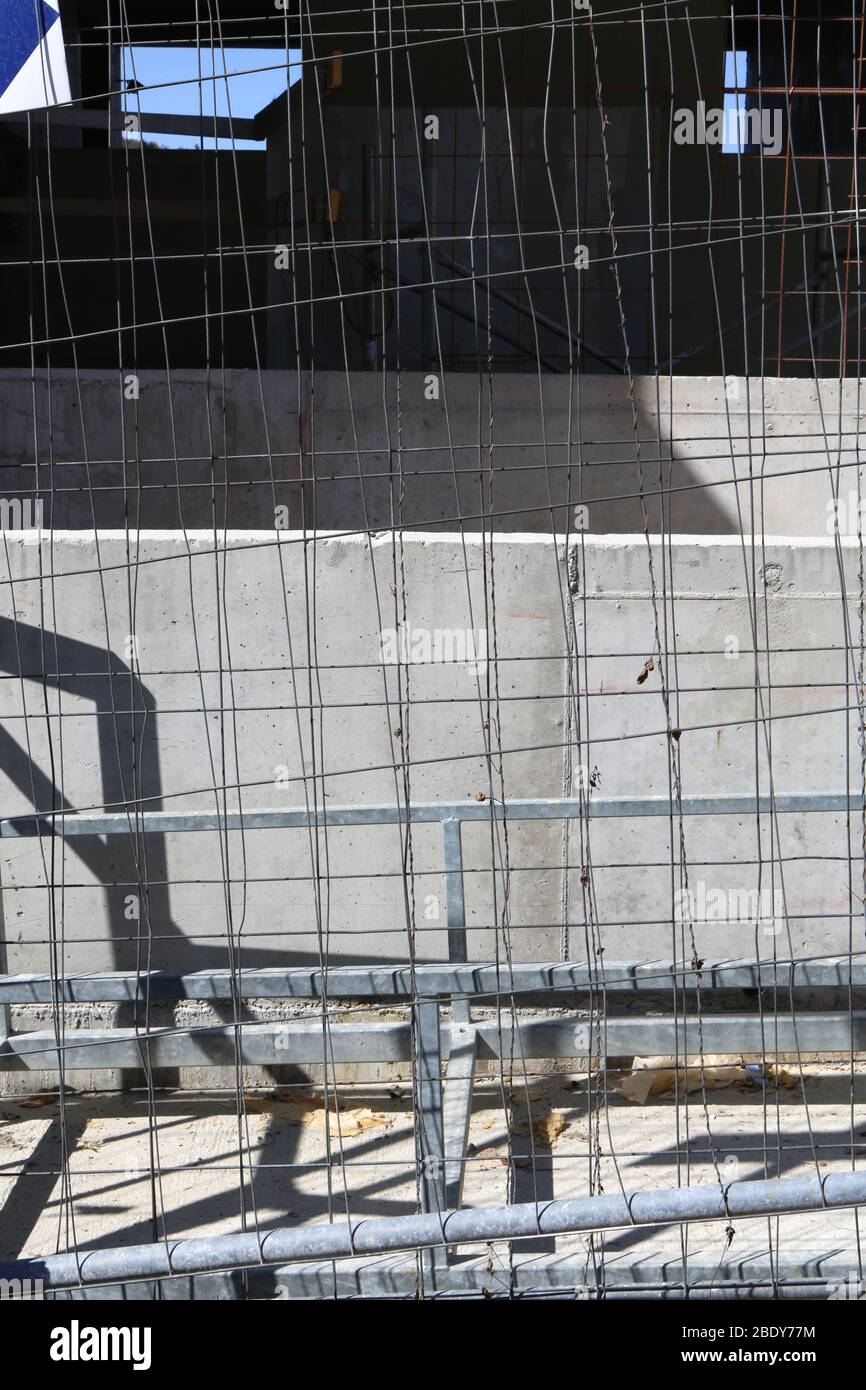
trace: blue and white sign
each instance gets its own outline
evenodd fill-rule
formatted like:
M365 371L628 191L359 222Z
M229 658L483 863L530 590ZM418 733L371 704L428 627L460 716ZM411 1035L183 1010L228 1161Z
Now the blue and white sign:
M0 114L39 109L69 101L70 93L58 0L0 0Z

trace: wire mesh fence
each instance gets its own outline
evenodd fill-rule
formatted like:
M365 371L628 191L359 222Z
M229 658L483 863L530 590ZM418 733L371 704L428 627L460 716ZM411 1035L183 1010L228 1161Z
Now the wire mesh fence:
M62 1297L860 1298L864 1128L866 820L859 188L864 7L853 0L618 5L524 0L228 3L112 0L35 8L13 4L0 102L0 273L5 309L0 356L0 881L4 914L0 966L0 1277Z

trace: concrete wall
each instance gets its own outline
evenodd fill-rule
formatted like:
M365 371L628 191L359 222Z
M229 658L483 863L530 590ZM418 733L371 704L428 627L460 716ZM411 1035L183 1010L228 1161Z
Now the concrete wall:
M861 406L858 380L813 382L685 377L636 379L633 403L622 377L495 376L492 406L486 381L463 373L436 378L437 400L424 374L254 372L240 369L223 374L173 371L170 389L164 372L138 373L138 399L129 399L118 376L96 371L39 373L11 370L0 372L0 497L43 497L46 524L58 527L188 527L273 528L276 506L286 506L290 527L350 530L404 528L478 531L492 523L497 531L549 533L575 527L574 504L587 504L586 528L592 535L644 531L641 478L650 530L692 534L737 534L741 528L776 536L827 536L830 466L841 465L839 487L844 500L854 489Z
M562 541L532 536L497 537L491 549L477 537L407 533L395 552L394 536L321 538L305 546L298 534L230 533L216 558L211 534L144 533L138 538L60 532L41 545L7 534L0 593L3 660L0 805L8 816L65 802L83 809L141 795L150 809L209 809L218 804L213 785L241 783L243 808L303 804L301 777L327 806L395 801L394 763L408 747L413 800L471 800L490 789L483 755L486 719L501 737L505 793L508 797L576 795L579 763L600 770L600 795L667 793L667 741L659 672L636 680L653 647L655 623L643 537L588 537L569 561ZM679 538L653 552L657 582L666 567L668 599L659 609L685 794L753 790L756 780L750 610L772 647L773 775L777 792L843 788L847 750L857 785L856 717L833 711L845 703L845 661L837 554L830 541L770 542L754 558L759 592L756 608L748 597L753 557L736 538ZM305 831L254 831L221 843L218 834L148 836L146 847L152 966L195 968L228 964L227 929L241 934L243 964L307 963L318 960L311 850ZM49 900L45 876L53 876L55 920L66 970L135 966L139 925L124 914L138 883L132 835L104 841L4 841L2 865L10 971L48 970ZM347 961L406 959L408 947L396 828L331 829L318 843L330 876L317 901L331 959ZM669 956L673 949L669 825L664 819L592 822L592 885L607 958ZM576 829L516 823L509 826L510 916L516 958L583 956L585 908L579 872L588 859ZM798 952L846 945L848 894L846 826L838 815L783 816L781 845L793 946ZM494 628L484 604L495 600L500 706L487 698L494 671L438 662L382 669L380 632L400 620L392 590L404 586L409 624L416 633ZM750 889L758 884L756 823L748 816L687 820L684 833L691 878L713 887ZM473 827L465 836L471 957L494 956L493 884L501 907L504 883L487 829ZM429 826L414 830L417 954L440 959L445 951L438 838ZM755 944L753 926L712 923L695 929L700 954L749 954ZM857 551L848 541L841 550L856 633ZM135 634L139 675L130 672L128 637ZM771 856L770 825L763 819L762 855ZM568 699L570 669L580 698Z

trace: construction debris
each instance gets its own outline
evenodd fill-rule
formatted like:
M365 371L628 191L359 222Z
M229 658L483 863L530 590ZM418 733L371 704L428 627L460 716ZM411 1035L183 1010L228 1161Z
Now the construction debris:
M278 1108L289 1110L285 1117L290 1124L311 1124L323 1129L329 1121L334 1133L344 1136L350 1136L371 1128L387 1126L393 1123L394 1116L365 1107L340 1106L334 1094L330 1095L326 1106L324 1095L317 1093L302 1093L289 1088L279 1088L269 1095L244 1094L244 1102L247 1113L256 1114L274 1113Z
M562 1111L548 1106L542 1106L535 1113L523 1108L516 1110L510 1128L513 1135L530 1135L538 1146L551 1148L569 1124Z
M715 1054L703 1056L695 1055L679 1060L671 1056L636 1058L631 1069L615 1079L612 1090L630 1101L643 1105L649 1097L728 1089L735 1085L745 1085L750 1089L772 1084L789 1090L800 1085L800 1077L779 1064L746 1061L744 1057L731 1054Z

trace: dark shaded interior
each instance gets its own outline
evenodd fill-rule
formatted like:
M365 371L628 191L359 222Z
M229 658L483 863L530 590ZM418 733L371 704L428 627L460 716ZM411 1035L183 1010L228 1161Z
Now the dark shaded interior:
M0 289L5 307L0 367L182 368L263 367L615 373L625 369L693 374L858 375L861 350L858 241L856 229L864 14L842 0L786 0L770 14L756 0L668 7L624 17L611 0L599 0L590 17L567 0L542 9L525 2L353 9L334 3L275 9L222 4L65 0L61 7L75 102L46 117L0 120ZM255 121L264 150L176 150L122 137L118 55L123 44L273 47L276 64L301 47L304 76ZM746 138L740 151L673 141L677 111L725 107L726 53L747 54L742 102L780 123L781 148L772 154ZM574 269L575 246L586 245L589 265ZM426 139L426 119L438 118L438 138Z

